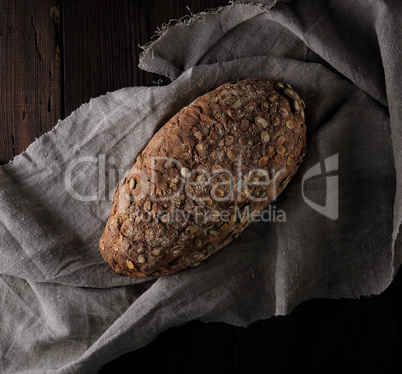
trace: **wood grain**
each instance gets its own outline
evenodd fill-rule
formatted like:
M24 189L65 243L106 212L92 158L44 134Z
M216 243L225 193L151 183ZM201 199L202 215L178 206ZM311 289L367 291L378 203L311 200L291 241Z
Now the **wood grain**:
M0 25L0 151L0 163L5 163L26 149L28 145L38 137L52 128L57 122L62 113L61 83L60 36L58 32L57 16L58 0L30 1L18 1L8 0L1 2Z
M91 98L119 88L135 85L155 85L161 77L137 69L140 46L149 41L157 27L181 16L226 4L219 0L151 0L88 1L68 0L0 0L0 163L5 163L24 150L34 139L52 128L59 118L63 117ZM103 367L102 373L112 373L134 367L136 372L158 373L163 372L188 373L346 373L402 373L402 312L401 303L402 275L400 271L390 287L381 295L352 300L347 299L335 300L320 299L307 301L299 305L289 316L272 318L256 322L245 329L220 323L191 322L181 327L174 327L163 333L148 346L125 355ZM170 83L164 77L161 84Z
M156 30L169 21L210 8L226 5L227 1L220 0L178 1L154 0L150 1L142 0L138 1L124 0L117 1L107 0L88 0L84 2L80 0L71 0L62 2L64 53L64 107L66 116L83 103L88 101L92 98L123 87L143 85L147 86L170 83L170 79L138 69L139 57L142 51L140 47L150 41Z

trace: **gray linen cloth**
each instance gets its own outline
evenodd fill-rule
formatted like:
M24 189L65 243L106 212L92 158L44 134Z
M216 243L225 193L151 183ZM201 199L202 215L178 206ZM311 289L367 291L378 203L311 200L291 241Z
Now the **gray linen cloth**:
M128 351L143 347L166 329L192 320L219 321L244 327L257 320L288 313L303 300L320 297L337 298L379 294L390 284L401 262L401 241L398 235L402 214L402 141L401 22L402 6L400 1L294 0L283 2L269 1L258 4L235 2L217 10L200 14L163 29L155 42L145 46L140 63L141 68L171 77L173 81L167 86L125 88L91 100L35 142L22 154L0 169L0 296L1 314L0 331L0 373L95 373L105 363ZM305 100L308 132L308 154L295 178L273 204L270 222L254 222L239 238L197 267L166 277L135 279L115 274L99 255L98 243L111 207L110 197L116 184L158 128L180 109L198 96L226 82L248 77L263 77L290 82Z

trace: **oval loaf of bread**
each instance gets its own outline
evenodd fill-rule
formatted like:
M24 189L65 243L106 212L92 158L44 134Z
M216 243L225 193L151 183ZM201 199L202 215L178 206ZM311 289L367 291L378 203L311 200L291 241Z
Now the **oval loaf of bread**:
M167 275L189 267L194 267L237 237L263 209L267 207L285 187L296 172L306 153L306 133L304 109L304 102L289 84L275 82L265 79L248 79L240 81L227 83L198 98L171 118L152 138L115 191L112 210L100 242L100 253L116 272L135 277Z

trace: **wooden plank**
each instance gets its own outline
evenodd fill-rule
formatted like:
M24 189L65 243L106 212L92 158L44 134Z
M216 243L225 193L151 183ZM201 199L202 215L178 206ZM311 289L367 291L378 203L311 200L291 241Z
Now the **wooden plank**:
M210 0L170 1L156 0L150 1L110 0L94 1L63 0L63 24L65 48L61 49L58 16L58 0L1 0L0 5L0 163L4 163L25 149L36 137L49 130L63 114L63 102L66 115L92 97L129 85L153 85L160 78L137 69L140 46L149 40L158 26L189 13L224 5L226 1ZM330 373L349 372L401 372L401 307L399 302L402 285L402 274L398 275L390 288L381 295L359 300L314 300L303 303L289 316L257 322L246 329L220 324L203 324L197 321L168 330L148 346L127 355L104 368L104 372L115 372L120 363L134 365L137 370L148 370L151 362L154 370L165 371L167 362L179 372L292 373L301 371ZM61 74L61 60L66 65L65 72ZM66 79L63 87L62 76ZM64 49L64 59L60 59Z
M0 163L4 164L26 149L28 145L41 135L49 130L56 124L62 113L61 82L60 34L58 30L58 0L26 1L3 0L0 4Z
M245 329L221 323L212 323L206 324L196 321L169 330L159 335L155 340L145 347L124 355L103 367L100 373L105 374L127 367L134 362L137 371L149 371L152 362L151 372L164 372L169 364L169 372L200 374L205 373L281 373L285 374L302 373L400 373L402 368L400 357L402 350L402 307L399 299L402 286L402 274L400 271L391 286L382 294L356 300L350 299L315 299L300 303L290 315L272 318L255 322Z
M103 366L99 374L114 373L121 371L130 366L135 362L135 369L137 372L162 373L189 373L193 374L216 373L235 373L235 362L234 337L235 331L242 330L241 328L222 323L203 323L199 321L194 321L179 327L173 327L165 332L161 333L155 340L145 347L134 352L128 353L110 363Z
M83 103L87 102L92 98L123 87L145 85L165 84L171 81L160 76L143 71L138 68L139 57L142 50L139 46L147 43L151 38L158 27L172 19L177 19L189 13L189 9L193 13L227 4L227 1L220 0L178 1L155 0L151 1L142 0L138 1L122 0L117 2L112 0L69 0L62 3L64 50L64 98L65 114L68 115Z
M354 357L359 359L353 364L354 369L370 372L371 368L387 365L388 372L395 372L397 353L401 347L400 340L401 324L396 303L397 297L388 293L362 300L315 300L306 302L297 307L291 315L257 322L246 329L220 324L205 324L194 322L164 332L148 346L125 355L104 367L102 373L115 372L120 368L135 367L137 371L149 371L151 365L151 372L165 371L169 368L178 372L202 373L206 372L261 373L275 372L279 373L310 372L342 372L351 367L342 357L352 362ZM148 42L158 27L172 19L178 19L184 15L227 4L226 1L142 0L135 1L123 0L118 2L89 0L84 2L72 0L64 3L63 12L65 84L64 89L66 115L91 98L126 86L143 85L154 85L161 77L139 70L137 66L141 50L138 46ZM395 283L394 289L401 290L400 275L399 283ZM162 78L162 84L170 83L168 79Z

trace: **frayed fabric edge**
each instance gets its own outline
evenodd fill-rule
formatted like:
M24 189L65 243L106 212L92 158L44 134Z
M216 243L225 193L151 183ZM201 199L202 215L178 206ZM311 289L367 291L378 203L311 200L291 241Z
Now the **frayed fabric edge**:
M157 29L151 37L150 41L143 45L137 45L143 50L139 57L139 62L138 67L143 70L153 73L159 73L151 69L147 69L146 65L144 64L144 60L147 56L148 53L153 53L152 48L159 44L168 30L178 25L190 25L195 22L205 22L205 16L211 14L217 14L227 7L233 6L234 1L229 1L227 5L216 8L210 9L194 14L191 11L187 5L187 9L190 13L178 19L171 19L168 23L164 23L159 27ZM170 75L165 75L173 81L178 77L168 76Z
M66 117L58 120L52 128L48 131L35 138L28 146L25 150L20 153L16 155L10 160L6 163L0 166L0 168L7 168L11 166L15 161L18 161L24 157L29 157L29 153L43 142L46 142L46 139L56 134L60 129L63 125L64 122L71 118L78 116L88 108L92 104L94 100L101 99L105 98L118 92L133 87L124 87L114 91L108 91L107 93L100 95L96 97L92 97L88 102L83 103L78 107L74 110Z
M187 8L190 13L178 19L171 19L168 23L164 23L161 27L157 27L157 29L151 37L150 41L143 45L137 45L143 50L140 54L138 67L145 71L153 73L160 74L159 72L147 67L144 61L150 52L153 59L153 48L163 41L163 38L170 29L180 25L190 25L195 22L204 22L206 16L219 13L224 9L236 6L257 7L264 11L267 11L271 9L279 2L289 2L292 0L274 0L272 4L267 5L257 2L245 2L234 0L229 0L227 5L210 9L194 14L191 11L188 6ZM171 76L165 73L164 75L174 81L178 77Z

